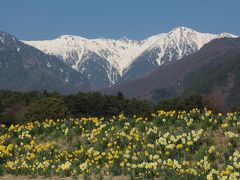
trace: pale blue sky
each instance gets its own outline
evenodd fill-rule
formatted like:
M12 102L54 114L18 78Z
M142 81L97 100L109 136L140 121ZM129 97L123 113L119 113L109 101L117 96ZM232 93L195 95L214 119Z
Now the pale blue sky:
M0 9L0 30L12 33L20 39L27 40L48 39L52 39L60 35L67 34L79 35L84 37L91 38L104 37L117 39L125 36L132 39L143 39L151 35L166 32L175 27L182 26L192 28L201 32L208 32L212 33L229 32L240 36L240 0L1 0Z

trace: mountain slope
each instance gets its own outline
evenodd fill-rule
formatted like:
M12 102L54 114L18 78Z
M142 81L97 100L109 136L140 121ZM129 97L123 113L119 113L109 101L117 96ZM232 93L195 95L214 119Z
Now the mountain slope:
M197 52L188 56L184 57L179 61L172 62L159 67L157 70L145 77L137 79L121 85L116 85L111 88L103 90L106 93L110 93L114 94L120 91L126 96L130 97L151 99L156 101L179 95L187 95L193 93L199 93L208 96L218 96L225 107L228 105L234 106L233 102L240 102L240 95L239 91L240 85L239 81L240 75L240 38L226 38L214 40L207 44ZM239 103L234 105L239 106Z
M188 28L183 27L179 27L174 29L168 33L165 33L150 37L146 41L147 44L150 44L149 48L140 55L135 60L129 67L123 77L123 81L134 79L140 76L144 76L149 73L154 71L155 69L164 64L176 60L178 60L185 56L198 51L202 47L209 42L215 39L226 37L237 37L228 33L224 33L217 35L206 33L200 33ZM142 71L138 71L139 68Z
M124 82L147 74L151 72L161 65L170 61L179 59L186 55L190 54L197 51L205 44L216 38L231 37L237 37L227 33L223 33L219 35L204 33L200 33L188 28L182 27L178 27L167 33L156 35L141 41L137 41L126 39L126 38L117 40L98 38L100 39L88 39L77 36L65 35L53 40L35 41L23 41L26 43L39 49L48 54L54 55L62 59L70 67L80 72L85 72L85 74L94 83L101 87L111 86L119 82ZM84 66L87 64L91 64L96 69L101 69L101 75L96 75L96 72L89 70ZM99 61L93 61L93 59L99 59ZM93 78L97 76L99 78Z
M83 91L89 90L90 86L86 79L82 76L76 71L69 67L64 63L60 60L54 56L50 56L31 46L27 45L23 43L13 36L7 33L0 32L0 88L5 89L25 91L32 90L41 90L56 91L64 93L70 93L82 90Z

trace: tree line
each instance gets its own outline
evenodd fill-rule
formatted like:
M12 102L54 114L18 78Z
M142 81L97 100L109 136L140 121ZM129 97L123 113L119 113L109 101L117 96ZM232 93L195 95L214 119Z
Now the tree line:
M193 108L197 108L201 109L204 108L204 101L202 97L198 95L192 95L188 97L179 97L158 102L154 104L146 100L128 99L120 92L115 96L103 95L97 92L85 93L80 92L80 93L69 95L62 95L56 92L50 93L46 91L40 92L36 91L28 92L16 92L4 90L0 90L0 123L9 124L20 123L28 121L33 121L37 120L41 121L45 119L53 119L89 117L89 116L110 118L110 117L118 115L122 113L126 116L132 117L133 115L145 117L150 116L152 112L162 109L163 110L189 110Z

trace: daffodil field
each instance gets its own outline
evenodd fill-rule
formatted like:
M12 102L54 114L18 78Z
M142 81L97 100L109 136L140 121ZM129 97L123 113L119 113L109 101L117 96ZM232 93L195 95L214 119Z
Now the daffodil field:
M196 179L240 179L240 113L236 112L224 115L220 113L214 114L208 110L201 112L197 108L189 112L163 111L159 111L148 118L143 118L135 116L131 118L120 115L109 120L102 118L91 118L71 119L36 121L18 125L7 126L3 125L0 126L0 171L1 175L11 174L14 175L25 175L34 177L39 176L55 176L64 177L68 176L77 177L90 177L94 175L95 177L116 176L125 176L131 178Z

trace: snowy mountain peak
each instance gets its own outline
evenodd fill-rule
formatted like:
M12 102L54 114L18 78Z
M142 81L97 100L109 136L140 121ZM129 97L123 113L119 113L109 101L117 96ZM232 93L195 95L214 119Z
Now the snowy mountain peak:
M15 38L14 36L9 34L10 33L2 32L0 30L0 43L4 44L5 47L13 49L19 49L19 47L22 43Z
M119 77L122 77L126 73L131 70L132 67L144 54L145 60L149 58L148 62L154 64L161 65L165 62L181 58L186 55L190 54L199 50L204 45L214 39L218 38L231 37L235 38L237 36L227 33L218 34L201 33L186 27L177 27L167 33L163 33L152 36L144 40L140 41L131 40L127 38L118 39L118 40L102 38L94 39L89 39L78 36L68 35L63 35L53 40L35 41L24 41L24 43L31 45L39 49L48 54L55 55L60 58L70 66L82 73L88 73L87 77L93 77L85 67L91 61L93 67L97 67L105 69L107 76L111 85L117 82ZM146 58L146 54L150 54Z
M193 32L194 30L193 29L181 26L177 27L171 30L169 33L173 33L186 32Z
M120 41L123 42L128 43L132 41L133 41L135 40L131 40L125 36L121 38L116 41Z
M239 37L230 33L224 32L225 33L222 33L217 37L222 38L235 38Z
M69 40L74 40L83 39L87 39L85 38L80 36L72 35L63 35L59 36L55 39Z

